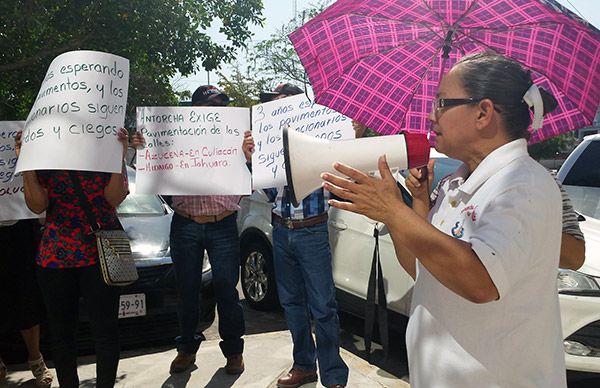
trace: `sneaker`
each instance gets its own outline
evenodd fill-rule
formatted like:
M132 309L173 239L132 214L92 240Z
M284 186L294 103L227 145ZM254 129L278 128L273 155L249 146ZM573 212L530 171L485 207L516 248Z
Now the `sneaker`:
M28 361L29 368L30 368L36 380L36 386L44 388L50 387L53 381L53 376L51 372L47 367L42 356L38 360Z
M241 374L244 370L245 368L242 354L238 354L240 355L236 355L227 357L227 363L225 367L225 372L228 374L232 375L236 375Z

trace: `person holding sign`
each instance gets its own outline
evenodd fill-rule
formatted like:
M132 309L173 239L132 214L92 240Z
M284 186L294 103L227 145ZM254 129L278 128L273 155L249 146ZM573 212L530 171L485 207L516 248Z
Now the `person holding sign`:
M177 355L170 365L170 373L179 373L188 370L194 363L199 346L204 339L203 333L197 333L199 310L198 300L202 274L202 266L205 249L207 251L212 269L213 283L219 317L220 348L227 360L225 370L229 374L241 374L244 370L243 354L245 326L243 312L236 286L239 280L239 241L236 218L241 196L235 195L174 195L172 199L172 206L175 211L172 221L170 234L171 256L175 267L176 279L179 301L178 311L180 326L180 336L176 337ZM212 85L200 86L192 95L192 106L226 106L230 101L228 96ZM246 132L243 147L247 160L249 160L250 133Z
M266 189L265 192L274 206L272 215L273 233L273 251L275 275L279 297L293 341L293 366L288 374L278 379L277 383L278 387L292 388L317 380L317 359L323 385L327 387L344 387L347 383L349 370L339 354L339 333L340 329L332 270L327 221L329 193L320 188L312 193L296 208L291 204L288 186L279 189ZM261 103L303 93L299 87L286 83L276 87L273 92L264 92L260 94ZM312 335L312 319L316 328L316 347Z
M118 289L107 285L102 278L95 239L83 209L79 203L70 171L60 170L23 171L25 201L29 209L38 215L46 210L46 221L36 259L38 279L48 314L48 320L52 333L53 359L60 386L64 388L78 387L76 333L80 295L86 304L94 335L96 354L97 387L107 388L114 387L119 359L118 303L119 299ZM120 228L116 208L128 195L128 183L124 162L121 173L110 173L86 171L74 171L84 194L92 205L92 209L102 228L113 229ZM122 145L121 160L129 147L127 129L121 128L118 133L118 140ZM18 158L21 150L22 133L18 132L15 139L15 149ZM134 138L134 144L139 141L139 135Z

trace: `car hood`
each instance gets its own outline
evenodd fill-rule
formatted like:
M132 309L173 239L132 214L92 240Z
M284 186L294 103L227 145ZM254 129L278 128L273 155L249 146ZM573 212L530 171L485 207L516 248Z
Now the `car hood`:
M155 265L157 260L160 261L170 262L169 241L170 226L172 217L172 214L141 216L120 216L119 218L129 238L133 255L136 261L153 261Z
M579 271L592 276L600 277L600 220L587 216L585 221L580 222L580 227L585 237L586 252L584 265L579 270Z

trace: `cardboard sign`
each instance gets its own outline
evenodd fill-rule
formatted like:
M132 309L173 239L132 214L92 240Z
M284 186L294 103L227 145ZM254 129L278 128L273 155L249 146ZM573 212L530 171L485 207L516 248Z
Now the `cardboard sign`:
M249 108L221 107L137 107L137 127L147 140L145 149L137 151L137 160L136 193L173 195L243 195L251 193L251 178L242 149L243 135L250 128Z
M122 161L122 146L117 137L118 130L123 126L128 92L129 70L129 60L115 55L91 51L75 51L61 54L53 60L49 67L34 104L28 116L23 133L23 145L16 171L47 169L63 169L114 172L120 172Z
M287 126L305 134L330 140L354 139L354 131L351 124L351 119L331 109L311 101L303 94L288 97L262 104L252 106L252 132L255 143L255 151L252 157L252 165L253 189L280 187L286 186L285 164L283 152L282 129ZM310 157L310 150L307 150L307 157Z
M18 131L23 130L25 123L24 121L0 121L0 221L4 221L31 218L38 218L41 216L32 212L27 208L24 197L23 181L21 173L15 174L15 168L17 159L14 148L14 137Z

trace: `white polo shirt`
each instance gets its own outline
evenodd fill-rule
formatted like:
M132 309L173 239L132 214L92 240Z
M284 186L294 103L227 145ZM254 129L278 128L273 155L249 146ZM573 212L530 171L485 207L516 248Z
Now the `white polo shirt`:
M561 197L557 184L545 169L528 156L526 140L520 139L507 144L490 153L467 179L465 165L441 185L439 197L429 216L430 222L441 231L469 243L486 268L499 292L499 300L483 304L475 304L454 293L440 283L417 260L417 275L406 337L408 351L411 388L454 387L458 388L527 387L549 388L566 387L565 367L556 283L561 233Z

